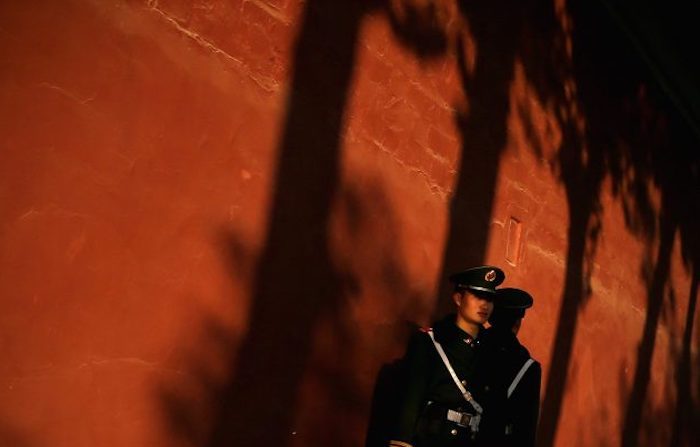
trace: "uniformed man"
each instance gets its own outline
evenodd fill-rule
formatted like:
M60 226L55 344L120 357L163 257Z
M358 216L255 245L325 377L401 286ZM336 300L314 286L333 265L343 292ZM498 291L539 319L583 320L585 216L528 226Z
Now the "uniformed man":
M415 334L410 340L405 359L406 375L405 387L398 411L398 422L389 443L390 447L434 447L471 445L478 430L482 408L470 392L471 382L475 372L477 352L479 348L479 336L493 309L493 300L496 295L496 287L502 283L505 277L503 271L494 266L480 266L451 275L450 280L454 286L452 297L457 312L436 323L433 328L425 328Z
M517 337L526 309L532 306L534 300L527 292L514 288L497 289L494 310L489 319L490 327L482 333L478 373L474 380L479 396L484 408L484 414L479 435L479 446L518 447L532 447L535 443L536 426L538 421L541 374L541 365L531 357L528 350L518 341Z

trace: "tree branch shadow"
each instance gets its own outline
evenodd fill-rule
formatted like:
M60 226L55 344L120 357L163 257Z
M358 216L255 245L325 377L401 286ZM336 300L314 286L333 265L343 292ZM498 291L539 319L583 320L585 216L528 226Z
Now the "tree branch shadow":
M676 379L677 401L675 407L675 414L673 424L673 430L669 446L679 447L686 446L690 447L694 430L698 430L692 423L700 418L700 410L693 405L692 397L693 393L691 371L691 348L698 293L698 275L694 272L688 299L688 307L683 338L681 354L678 361Z
M679 123L673 109L656 87L648 70L600 4L588 2L569 2L554 12L558 25L550 58L524 58L526 72L542 100L554 105L563 134L562 145L554 165L566 192L569 209L569 224L565 284L544 394L538 444L544 446L553 446L559 421L580 309L592 296L590 277L602 227L602 187L609 178L613 193L622 203L627 229L638 237L649 251L660 240L659 252L655 262L642 261L641 270L655 272L649 282L647 294L648 307L623 434L623 445L637 445L642 405L646 392L665 285L668 281L674 235L680 230L681 246L688 268L692 269L698 255L687 227L697 220L697 207L685 192L694 190L698 185L697 160L681 126L667 127L667 120ZM658 189L663 205L657 210L650 192L653 187ZM552 72L560 81L561 89L552 88Z

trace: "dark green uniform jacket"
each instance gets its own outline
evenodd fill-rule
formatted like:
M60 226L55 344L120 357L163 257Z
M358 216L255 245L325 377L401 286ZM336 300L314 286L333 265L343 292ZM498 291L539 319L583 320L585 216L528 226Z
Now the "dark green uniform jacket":
M465 401L436 350L426 330L415 333L409 342L405 359L406 377L398 412L398 422L393 432L391 446L435 447L465 445L472 445L469 428L447 420L447 409L476 414L473 407ZM476 360L480 342L456 326L454 314L436 323L433 329L436 340L441 344L460 381L472 392L470 384L475 372Z
M541 365L537 362L531 364L510 396L507 396L507 390L524 364L530 357L528 350L520 343L512 331L493 327L483 332L480 338L480 354L478 370L474 380L478 393L477 399L484 408L484 412L478 438L480 446L517 447L532 447L535 443L535 435L539 412L541 372Z

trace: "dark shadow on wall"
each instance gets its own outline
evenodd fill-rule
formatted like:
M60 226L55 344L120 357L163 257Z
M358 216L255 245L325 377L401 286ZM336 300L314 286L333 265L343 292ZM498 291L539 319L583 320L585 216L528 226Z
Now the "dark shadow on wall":
M672 352L669 361L680 381L676 384L681 393L677 394L675 403L671 400L664 402L662 408L655 412L645 411L652 374L652 363L659 325L663 324L674 335L677 322L662 313L664 306L676 309L670 274L674 243L679 241L685 268L693 275L696 271L699 257L697 228L698 216L698 191L700 187L700 166L697 154L698 145L685 129L678 127L679 119L668 112L664 117L670 116L667 131L670 135L667 141L648 146L650 164L653 168L652 176L661 193L661 203L659 215L659 245L653 270L648 281L647 308L643 332L638 349L634 379L626 401L626 412L622 434L622 446L656 445L664 439L659 434L666 434L670 429L663 430L656 425L660 419L665 420L664 427L676 427L673 422L678 422L678 413L674 416L673 408L682 406L692 414L698 410L688 399L691 394L689 387L683 390L686 353L690 346L690 335L674 336L672 340L680 339L682 347L680 352ZM691 329L695 310L695 298L692 294L689 298L686 330ZM676 431L671 436L677 446L693 438L692 431L682 434ZM697 278L691 278L691 290L696 287Z
M441 266L441 286L436 314L444 314L451 309L447 278L448 274L483 263L488 237L500 157L505 147L508 133L507 122L510 105L510 90L515 61L518 54L523 25L527 20L526 12L532 7L532 1L510 2L507 8L496 2L459 2L460 11L470 36L464 35L459 36L455 47L461 84L467 104L457 104L455 119L462 143L460 162L457 168L457 180L450 203L449 216L449 227ZM465 41L470 38L474 40L476 48L476 56L473 67L468 59Z
M204 386L211 405L205 426L189 430L192 442L209 447L238 446L284 446L291 436L299 387L310 353L313 331L319 316L340 305L345 290L352 287L349 280L334 269L327 244L331 203L338 189L340 146L343 130L347 97L352 76L360 21L364 13L363 2L337 2L309 0L304 9L294 55L294 65L284 128L280 141L278 165L266 239L258 265L254 270L248 331L240 343L238 351L225 353L231 364L232 376L223 383L214 382ZM175 430L179 424L187 423L187 402L167 394L164 399ZM236 252L235 241L228 241Z
M171 431L187 443L210 447L286 445L292 439L301 382L309 365L315 329L322 318L339 324L335 334L349 343L351 328L347 328L340 312L359 286L351 272L337 270L329 251L331 205L339 195L339 162L347 98L354 69L358 32L363 18L369 11L384 7L382 2L309 0L304 7L293 59L293 72L284 130L280 138L278 167L265 242L258 264L250 271L254 280L248 321L249 329L238 347L224 326L215 317L205 322L205 342L216 346L230 362L231 377L223 382L194 361L187 373L195 378L194 386L202 396L193 396L170 389L163 391L162 397ZM348 378L349 372L331 370L321 374L336 392L340 412L360 406L356 385ZM430 25L424 26L420 20L422 16L409 8L392 17L394 28L409 40L433 29ZM408 282L402 272L400 259L388 258L381 270L384 283L410 300L413 292L405 288ZM382 209L387 206L375 202L383 196L371 190L361 197L348 193L342 201L351 209L351 222L366 219L362 212L373 202ZM233 276L238 276L245 250L234 235L227 235L225 253ZM319 432L309 435L321 443L330 429L335 429L333 445L343 445L336 437L343 430L339 421L333 424L331 415L324 414L324 424L318 423ZM427 44L416 42L416 52L426 57L442 48L440 36L432 36ZM383 248L381 252L395 254L394 246Z
M693 424L700 419L700 408L695 407L692 400L693 392L691 352L692 338L694 327L695 313L697 308L698 286L698 274L694 272L688 299L688 305L681 352L677 365L676 386L677 401L675 406L673 428L671 439L669 447L691 447L692 439L697 439L697 428Z
M317 351L309 375L317 385L314 395L305 397L313 399L315 407L330 410L311 414L306 411L306 433L297 445L340 446L356 446L367 420L367 404L366 385L369 381L367 364L374 357L385 358L390 355L398 339L404 338L410 329L404 320L415 313L410 304L425 300L422 291L412 288L413 281L404 270L404 259L399 238L401 224L378 178L360 181L349 179L339 193L334 217L342 222L335 226L335 234L345 240L344 250L335 251L336 265L343 275L354 278L353 287L343 290L343 305L330 309L322 317L325 326L333 328L332 333L323 344L330 347ZM384 324L356 321L350 309L362 307L364 312L379 313L389 308L393 313L384 315Z
M298 389L310 353L313 329L319 316L338 306L349 281L334 270L327 246L330 208L338 188L340 148L347 97L352 77L359 24L364 12L360 2L334 2L311 0L306 5L294 57L294 68L285 126L280 142L278 165L265 245L255 273L248 332L241 343L234 366L235 374L218 392L218 404L214 411L212 432L204 445L211 447L284 445L291 435Z
M688 230L697 220L697 207L687 192L698 186L697 160L695 139L671 140L678 135L687 135L683 130L666 126L666 119L680 121L656 86L647 65L643 64L620 29L597 2L571 2L559 14L559 37L551 40L556 43L539 65L525 66L528 75L544 101L551 101L559 112L558 120L563 133L563 140L555 166L566 192L570 218L565 285L549 367L540 424L539 445L550 446L554 444L581 306L592 296L590 281L593 260L601 231L603 181L610 179L614 196L623 204L627 230L634 234L646 245L649 256L640 264L641 277L647 280L647 314L637 358L634 383L628 400L622 445L638 445L642 408L651 372L651 359L669 273L674 238L679 231L686 266L692 271L697 255ZM555 73L563 88L557 90L542 69ZM656 211L651 191L654 187L660 191L662 206ZM671 424L670 416L666 415L664 423ZM655 256L653 251L657 241L659 246Z
M591 296L590 276L601 227L601 210L600 198L602 184L612 160L616 159L615 146L609 143L615 138L610 133L600 114L611 109L604 107L610 90L600 88L596 67L613 57L598 51L596 47L603 43L592 31L587 31L582 24L588 11L571 11L574 30L565 28L568 18L560 12L557 18L560 29L556 43L543 61L556 75L562 88L558 88L548 82L549 76L541 73L537 67L530 66L529 76L539 88L540 96L556 104L555 109L559 111L557 118L562 132L562 143L553 164L565 189L568 207L569 226L567 234L566 271L561 303L550 359L548 363L549 374L545 385L538 437L538 446L552 446L558 425L580 310ZM572 46L572 56L567 55L567 40Z
M639 345L633 385L630 394L623 428L622 441L622 446L638 446L645 397L652 372L651 367L652 356L656 345L656 337L670 268L675 230L668 218L662 218L660 233L660 243L648 291L647 302L647 308L641 341ZM671 422L671 414L666 416L667 421L656 421L668 426Z

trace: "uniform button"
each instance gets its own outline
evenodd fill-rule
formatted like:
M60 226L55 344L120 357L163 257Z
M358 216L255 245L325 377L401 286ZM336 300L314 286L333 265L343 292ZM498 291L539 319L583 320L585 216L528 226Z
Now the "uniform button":
M456 436L458 434L458 430L457 429L453 429L449 432L453 435Z
M466 386L467 384L466 380L462 380L461 383L463 386Z
M487 393L490 389L489 386L485 386L485 390Z

